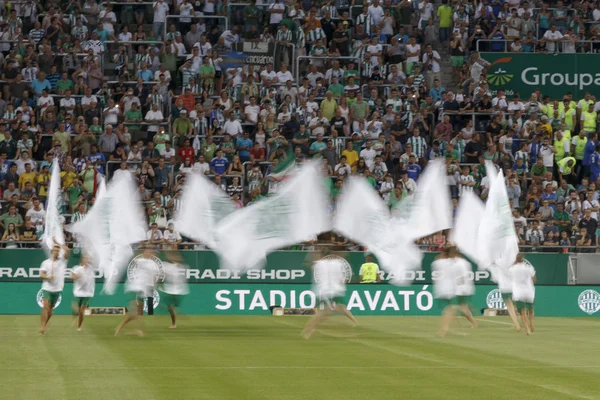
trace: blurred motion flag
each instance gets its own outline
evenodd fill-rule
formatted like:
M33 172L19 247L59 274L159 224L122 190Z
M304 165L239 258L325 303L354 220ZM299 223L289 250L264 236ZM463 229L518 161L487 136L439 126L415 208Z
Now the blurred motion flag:
M333 224L333 229L351 240L364 246L375 255L384 270L392 274L391 283L398 285L407 284L406 271L419 269L421 265L422 255L405 231L403 226L390 216L387 206L365 179L350 176L342 192L341 198L338 202Z
M276 195L236 211L224 219L217 228L217 251L223 262L222 267L243 271L259 266L266 258L267 254L277 249L305 241L330 229L330 223L327 213L329 200L323 188L320 162L306 162L295 175L286 182Z
M230 69L239 68L244 66L246 57L244 53L232 51L228 51L226 52L220 53L219 57L223 60L219 62L220 67L224 70Z
M83 220L75 224L71 229L73 233L83 238L85 245L89 246L90 252L94 254L105 278L104 293L113 294L120 278L133 253L132 244L146 240L147 225L145 221L143 211L140 205L140 200L133 178L127 175L120 175L115 177L104 194L97 197L94 205Z
M454 227L451 233L450 241L454 243L460 250L464 254L479 265L480 263L480 242L479 233L483 217L485 212L485 208L482 202L476 195L471 192L465 192L460 199L456 217Z
M234 202L230 199L228 195L215 184L199 173L192 173L187 175L186 181L181 202L181 208L175 219L175 229L182 234L206 245L213 249L217 248L215 235L218 224L236 209Z
M451 197L448 185L445 165L442 160L437 159L429 162L423 174L418 181L416 193L406 202L402 202L402 206L408 208L402 212L406 215L406 234L413 239L421 238L452 227L452 210Z
M61 245L65 244L63 229L63 225L61 219L62 196L60 170L58 162L54 162L52 165L52 171L49 186L49 188L44 233L42 239L42 244L45 249L52 249L55 241Z
M479 231L479 254L480 268L488 269L489 265L494 264L501 268L506 268L513 264L519 251L518 242L518 238L515 230L513 217L506 189L504 175L501 170L492 182L490 180L490 189Z

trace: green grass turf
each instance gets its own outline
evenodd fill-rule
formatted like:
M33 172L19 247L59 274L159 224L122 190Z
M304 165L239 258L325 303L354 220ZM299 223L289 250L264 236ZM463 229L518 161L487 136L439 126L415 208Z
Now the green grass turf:
M308 342L298 336L308 317L181 317L176 330L167 329L168 319L164 316L146 317L146 336L142 338L125 335L115 338L113 332L121 317L107 316L88 317L81 333L71 327L71 317L57 316L52 319L46 337L37 333L39 318L32 316L0 316L0 399L62 399L92 400L155 399L183 400L192 399L330 400L373 399L511 399L600 399L600 325L597 319L537 318L537 331L530 337L516 333L503 317L480 319L480 329L468 329L465 320L453 326L454 333L445 339L437 339L438 317L361 317L359 327L353 328L341 317L331 318Z

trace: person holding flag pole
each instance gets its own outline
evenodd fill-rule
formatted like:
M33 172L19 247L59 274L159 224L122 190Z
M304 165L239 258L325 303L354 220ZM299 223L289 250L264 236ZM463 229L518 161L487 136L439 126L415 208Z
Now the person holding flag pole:
M183 265L181 255L178 251L174 250L166 252L166 255L168 262L163 262L163 266L165 275L160 290L164 293L163 297L171 318L171 324L169 328L174 329L176 328L176 308L180 306L183 297L189 293L185 272L186 267Z
M67 262L70 254L70 250L66 245L55 243L51 251L50 257L42 263L40 269L40 277L42 281L43 306L41 314L41 320L40 333L44 335L47 331L47 325L53 314L53 310L59 299L64 288L64 281Z
M80 261L80 265L74 267L70 278L74 281L73 295L74 293L73 308L77 317L77 330L81 331L86 309L88 308L90 299L94 296L95 288L95 277L94 270L90 262L89 256L83 255Z

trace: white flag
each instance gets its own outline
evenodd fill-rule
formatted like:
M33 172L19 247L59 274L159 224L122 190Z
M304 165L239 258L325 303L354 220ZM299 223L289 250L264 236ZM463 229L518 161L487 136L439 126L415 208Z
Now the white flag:
M294 177L288 180L276 195L234 212L223 220L217 230L217 250L227 268L245 271L258 265L265 260L268 253L280 248L302 242L330 229L330 222L327 214L328 200L324 186L319 163L307 162Z
M105 278L105 284L104 291L110 294L114 293L116 285L133 253L131 244L146 240L147 224L144 219L139 197L132 177L125 175L120 175L115 177L104 194L97 197L94 205L84 220L74 225L72 231L84 238L84 243L89 244L93 253L97 256L97 260Z
M393 277L392 283L400 285L407 284L406 271L419 269L421 265L422 255L405 231L403 225L398 221L391 218L387 207L382 200L365 180L357 177L352 177L347 180L345 187L337 204L336 213L334 220L334 229L351 240L364 246L375 255L384 270L391 273Z
M489 265L494 264L501 268L505 268L513 264L519 251L518 243L518 239L516 234L512 212L507 194L503 172L501 170L497 175L494 180L490 182L491 186L479 232L480 249L479 254L481 268L487 268Z
M450 192L448 187L446 171L444 162L440 160L432 160L428 164L423 175L419 178L417 189L415 193L406 204L408 208L407 234L412 238L418 239L452 227L452 209Z
M479 265L480 263L480 229L485 210L484 204L476 195L471 192L465 192L460 200L455 221L450 240L466 255Z
M62 205L62 197L60 168L56 160L53 165L49 188L44 233L42 242L47 249L52 249L55 241L62 246L65 243L63 229L63 225L61 221L61 213L59 209Z
M181 208L176 217L175 224L175 229L182 234L197 241L201 242L213 249L217 248L215 235L217 227L220 221L236 210L235 205L228 195L213 183L203 176L197 173L192 173L187 176L181 203Z

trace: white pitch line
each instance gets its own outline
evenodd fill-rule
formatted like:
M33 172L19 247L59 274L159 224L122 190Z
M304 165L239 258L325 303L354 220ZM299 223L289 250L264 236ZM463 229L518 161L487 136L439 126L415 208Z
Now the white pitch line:
M476 320L481 321L498 324L514 326L512 323L510 323L499 321L495 321L479 318L475 318Z
M372 369L376 370L381 369L408 369L413 370L417 369L430 370L445 370L472 369L472 367L465 366L461 366L439 365L441 366L167 366L153 367L149 366L145 367L80 367L76 366L60 367L61 370L116 370L199 370L231 370L246 369L250 370L297 369L315 369ZM499 370L546 369L598 369L600 366L499 366L495 367L476 368L479 370L486 370L495 371ZM0 371L9 370L23 370L27 371L48 370L48 367L9 367L5 368L0 368Z

